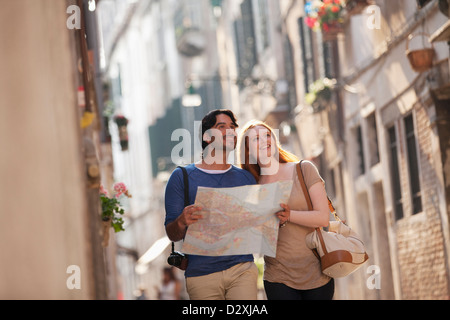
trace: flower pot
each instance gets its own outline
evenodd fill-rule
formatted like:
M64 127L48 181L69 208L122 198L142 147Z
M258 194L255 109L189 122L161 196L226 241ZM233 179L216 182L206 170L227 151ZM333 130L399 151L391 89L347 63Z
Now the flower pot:
M435 52L433 46L430 48L424 48L416 50L410 50L409 45L410 41L417 35L428 36L427 34L423 33L419 33L415 35L409 35L406 46L406 54L411 66L414 71L419 72L423 72L429 70L433 65L433 60Z
M103 238L102 245L103 247L107 247L109 245L109 241L110 235L109 233L111 228L111 220L109 219L107 220L102 220L102 230Z
M323 41L333 41L337 39L338 34L343 32L343 28L341 23L333 23L322 27L322 35Z
M315 113L317 113L327 109L330 103L330 100L325 99L321 97L318 97L314 102L312 105L314 114Z
M127 127L126 125L122 125L118 127L119 131L119 138L122 151L124 151L128 150L128 134Z

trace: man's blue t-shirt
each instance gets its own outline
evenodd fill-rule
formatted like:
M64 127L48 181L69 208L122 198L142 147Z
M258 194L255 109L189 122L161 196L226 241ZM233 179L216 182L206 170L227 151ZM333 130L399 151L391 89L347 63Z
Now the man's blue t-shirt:
M193 163L185 167L187 171L189 183L189 205L194 203L198 187L222 188L256 184L256 180L248 171L232 166L229 170L224 173L216 174L209 174L197 168ZM225 270L239 263L253 261L253 255L250 254L246 255L208 256L189 255L189 261L188 266L185 272L185 277L190 277L206 275L212 273ZM166 212L165 225L175 220L182 212L184 208L184 188L183 173L181 169L177 168L173 172L168 181L165 193L165 206Z

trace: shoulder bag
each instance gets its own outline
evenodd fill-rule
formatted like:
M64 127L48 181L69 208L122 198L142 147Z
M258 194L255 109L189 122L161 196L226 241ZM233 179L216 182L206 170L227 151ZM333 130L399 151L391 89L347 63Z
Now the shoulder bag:
M334 278L344 277L355 271L363 265L369 258L366 252L364 244L358 235L337 216L336 211L330 199L328 198L330 210L338 221L330 221L329 230L326 231L321 228L316 228L315 231L306 236L306 244L320 260L322 272L328 276ZM308 206L309 210L313 210L311 199L305 182L300 162L297 167L297 172Z

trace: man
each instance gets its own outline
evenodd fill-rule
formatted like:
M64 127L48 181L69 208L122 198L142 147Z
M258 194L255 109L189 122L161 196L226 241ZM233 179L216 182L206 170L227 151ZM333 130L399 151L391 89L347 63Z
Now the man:
M178 168L173 172L166 186L165 198L166 218L165 222L166 232L170 240L179 241L183 239L189 226L202 218L200 213L201 209L193 205L198 186L217 188L232 187L255 184L255 179L249 172L227 163L228 154L236 147L237 138L235 130L238 126L234 114L228 109L218 109L208 113L202 120L202 144L203 154L200 162L186 166L189 183L189 206L184 207L184 184L182 171ZM246 255L220 256L218 257L190 255L188 266L185 272L187 291L191 300L206 300L210 299L221 300L255 300L257 296L257 270L252 254Z

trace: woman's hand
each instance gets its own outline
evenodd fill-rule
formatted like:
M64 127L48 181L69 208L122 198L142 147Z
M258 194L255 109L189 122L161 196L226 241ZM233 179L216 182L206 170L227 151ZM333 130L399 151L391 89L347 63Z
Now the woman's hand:
M276 212L276 215L280 221L280 226L284 226L290 219L290 208L287 204L283 204L283 203L279 205L283 208L283 210Z

